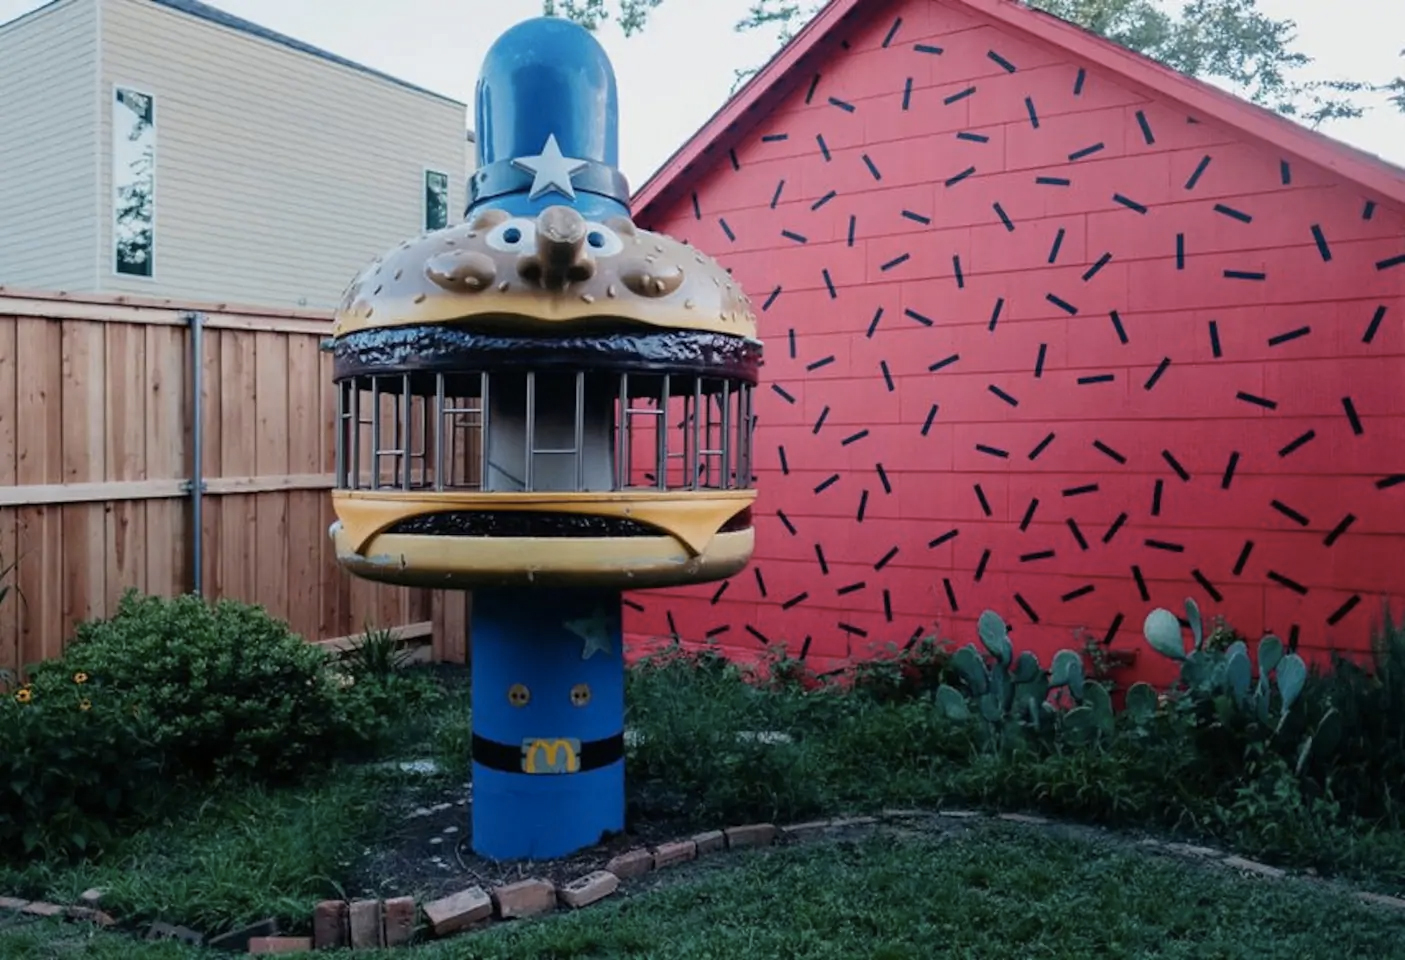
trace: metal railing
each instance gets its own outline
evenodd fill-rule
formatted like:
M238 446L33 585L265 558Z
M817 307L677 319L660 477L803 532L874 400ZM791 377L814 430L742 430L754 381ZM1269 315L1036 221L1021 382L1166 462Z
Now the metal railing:
M344 490L476 491L695 490L749 489L754 485L752 447L754 430L753 385L738 380L679 373L672 374L531 370L523 372L411 373L364 375L339 381L335 461L336 487Z

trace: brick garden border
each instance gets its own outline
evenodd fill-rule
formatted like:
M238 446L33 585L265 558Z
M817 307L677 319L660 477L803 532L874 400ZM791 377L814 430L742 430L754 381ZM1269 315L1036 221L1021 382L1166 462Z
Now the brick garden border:
M769 823L747 824L699 833L683 839L632 849L613 858L604 869L589 873L558 887L546 879L532 878L494 887L473 886L420 906L413 897L358 901L327 900L314 907L312 937L282 937L270 920L207 942L204 946L246 949L249 954L265 955L338 948L373 949L411 945L421 911L433 938L442 938L468 931L482 931L502 921L544 915L559 908L578 910L606 900L620 889L620 883L720 852L805 842L834 831L921 820L999 820L1041 827L1073 826L1106 840L1126 839L1113 831L1016 813L992 814L967 810L885 810L880 815L840 817L779 826ZM1276 880L1290 876L1288 871L1205 846L1143 838L1135 844L1156 853ZM97 908L102 891L89 890L80 897L84 905L66 906L0 896L0 918L7 912L93 923L104 928L116 926L114 918ZM197 932L157 922L149 928L146 939L179 939L197 943L204 941ZM1362 902L1405 911L1405 899L1355 889L1354 896ZM1297 875L1300 880L1324 884L1328 882L1311 873Z

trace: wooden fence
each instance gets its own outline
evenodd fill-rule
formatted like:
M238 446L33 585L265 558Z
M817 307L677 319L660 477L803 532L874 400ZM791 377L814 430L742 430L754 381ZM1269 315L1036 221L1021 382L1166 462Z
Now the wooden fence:
M377 585L349 576L336 565L330 540L334 405L330 355L319 348L330 331L330 315L114 297L19 293L0 288L0 565L18 563L8 581L18 588L0 603L0 668L21 666L58 655L79 621L110 614L125 589L172 596L195 588L195 537L201 538L201 593L260 604L308 639L340 644L370 625L395 628L408 638L431 641L434 660L463 661L466 642L466 595ZM202 314L202 523L193 530L194 371L190 314Z

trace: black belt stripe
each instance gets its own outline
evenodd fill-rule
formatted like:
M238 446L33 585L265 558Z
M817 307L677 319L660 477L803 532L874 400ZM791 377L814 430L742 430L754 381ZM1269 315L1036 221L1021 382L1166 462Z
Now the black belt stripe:
M523 756L521 743L511 744L490 740L474 733L471 738L471 754L473 762L492 770L510 773L524 774L522 766ZM608 766L624 757L624 737L622 732L607 738L582 742L578 753L579 773Z

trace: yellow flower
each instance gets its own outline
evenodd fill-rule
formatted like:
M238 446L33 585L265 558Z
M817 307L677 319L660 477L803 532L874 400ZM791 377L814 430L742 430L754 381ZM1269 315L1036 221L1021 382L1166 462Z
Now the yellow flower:
M23 704L29 703L32 699L33 695L32 691L27 687L25 687L16 692L14 696L15 700L20 703Z
M77 672L73 678L73 682L80 685L86 683L89 678L87 674L83 672Z
M84 697L78 704L80 711L87 711L91 709L91 701Z

